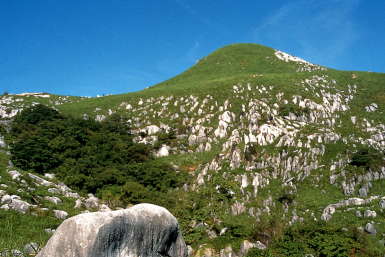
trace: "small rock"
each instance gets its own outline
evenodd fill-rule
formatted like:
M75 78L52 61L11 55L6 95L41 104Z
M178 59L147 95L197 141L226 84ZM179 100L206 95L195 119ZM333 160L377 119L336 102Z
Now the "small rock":
M61 194L61 191L56 188L49 188L48 191L49 193L56 194Z
M365 231L369 233L371 235L375 235L377 234L377 230L375 228L371 223L367 223L365 229Z
M231 212L233 216L239 215L240 214L246 211L246 208L244 204L239 202L237 202L232 205L234 206L231 206Z
M1 204L10 204L12 201L11 196L9 195L4 195L1 199Z
M0 209L2 209L6 211L10 210L9 209L9 206L6 204L5 204L1 206Z
M97 209L95 210L99 209L99 199L94 196L95 195L89 194L89 198L86 200L85 205L87 209Z
M108 205L103 204L99 206L99 211L103 212L107 212L112 210L107 206Z
M60 210L52 210L54 211L54 215L56 218L65 219L66 219L66 218L68 215L68 213L64 211Z
M57 205L57 204L61 204L62 202L62 200L60 198L56 197L45 196L44 199L49 201Z
M55 174L48 173L47 172L44 176L50 179L54 179L55 178Z
M194 252L193 248L189 245L187 245L188 256L193 256L195 252Z
M361 233L363 233L365 231L364 228L360 227L357 227L357 231Z
M38 253L39 251L39 247L37 243L31 242L27 244L24 247L24 251L28 253L30 255L34 255Z
M82 204L83 204L81 200L79 199L78 198L75 202L75 204L74 208L81 208Z
M385 208L385 201L383 198L379 203L379 204L382 209Z
M226 248L221 250L220 253L220 257L235 257L235 254L231 246L231 245L227 247Z

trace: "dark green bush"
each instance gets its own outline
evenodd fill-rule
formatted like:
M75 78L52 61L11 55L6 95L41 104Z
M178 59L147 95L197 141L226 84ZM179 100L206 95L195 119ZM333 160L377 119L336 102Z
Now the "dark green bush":
M359 167L365 167L363 168L368 169L370 168L374 170L378 168L383 162L382 158L383 156L381 153L374 149L370 148L364 148L360 149L352 155L351 162L350 164Z

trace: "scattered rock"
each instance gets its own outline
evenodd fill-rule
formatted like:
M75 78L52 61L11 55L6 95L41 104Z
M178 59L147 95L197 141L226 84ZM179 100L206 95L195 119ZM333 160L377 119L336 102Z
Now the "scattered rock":
M240 214L246 211L246 207L245 207L244 203L236 202L231 206L231 212L233 216L239 215Z
M95 195L89 194L89 198L87 199L85 203L85 207L88 209L93 209L98 210L99 208L99 199L94 196Z
M226 248L221 250L220 253L219 257L234 257L236 256L231 246L231 245L227 247Z
M31 255L35 255L39 252L40 248L39 250L39 245L37 243L31 242L29 243L24 246L24 250L27 254Z
M66 218L68 215L68 213L62 210L53 210L54 214L55 217L59 219L66 219Z
M375 228L371 223L367 223L365 229L365 231L369 233L371 235L375 235L377 234L377 230Z

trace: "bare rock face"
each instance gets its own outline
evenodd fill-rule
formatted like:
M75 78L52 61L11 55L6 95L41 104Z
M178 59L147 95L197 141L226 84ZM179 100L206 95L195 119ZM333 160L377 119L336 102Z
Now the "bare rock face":
M86 200L85 205L87 209L93 209L98 210L99 208L99 199L94 196L93 194L88 194L89 198Z
M233 216L239 215L240 214L246 211L246 207L245 207L244 203L237 202L235 203L231 206L231 212Z
M187 257L188 251L182 236L177 220L165 208L150 204L138 204L128 209L106 212L97 212L81 214L64 221L59 227L43 249L36 257L58 256L75 257L109 257L118 256L120 257L137 256L160 257L158 256Z

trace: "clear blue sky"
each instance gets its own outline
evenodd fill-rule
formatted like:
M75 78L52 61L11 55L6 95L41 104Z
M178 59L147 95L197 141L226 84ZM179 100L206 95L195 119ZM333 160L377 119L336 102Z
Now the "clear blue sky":
M142 90L179 74L193 65L199 59L228 44L245 42L262 44L294 55L313 63L336 69L385 72L385 1L381 0L290 0L259 1L155 0L130 1L126 0L0 0L0 93L44 92L64 95L93 96L107 94L118 94Z

